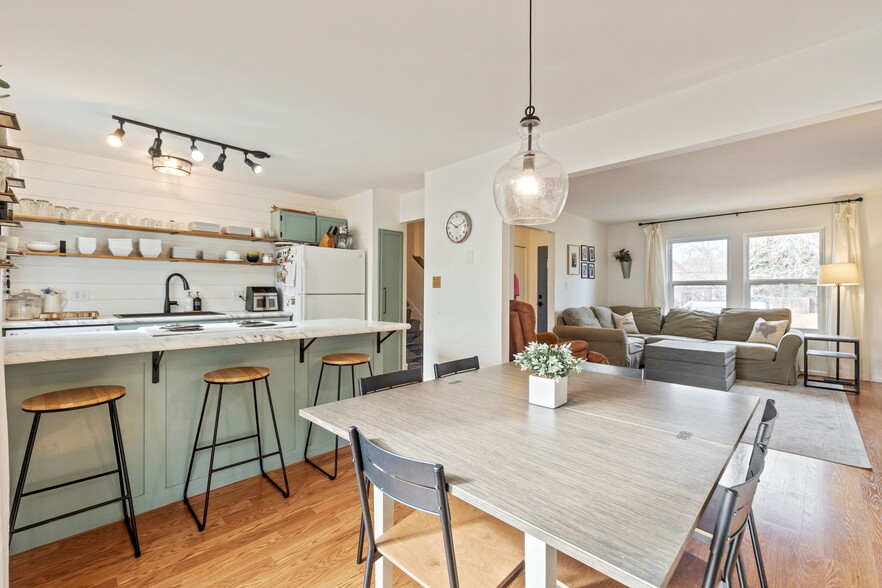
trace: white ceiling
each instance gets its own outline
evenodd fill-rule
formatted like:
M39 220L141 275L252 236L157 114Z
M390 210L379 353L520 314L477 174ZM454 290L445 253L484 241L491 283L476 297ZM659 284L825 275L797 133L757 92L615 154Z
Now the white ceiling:
M882 109L870 112L698 151L571 178L566 210L605 223L615 223L640 220L655 220L829 199L844 195L879 190L882 185Z
M226 178L337 199L371 187L404 191L422 187L421 173L516 141L516 124L526 103L526 0L373 0L225 2L198 0L179 2L121 2L117 0L79 0L75 2L19 1L4 7L3 77L14 86L3 107L21 115L24 141L133 161L144 159L151 136L131 128L124 149L111 150L102 138L114 128L110 116L116 114L271 153L264 176L254 177L242 166L227 164ZM564 127L882 21L882 3L877 0L726 0L646 2L637 0L559 0L534 3L535 104L548 130ZM194 173L214 174L206 160ZM187 147L180 141L175 151L185 156Z

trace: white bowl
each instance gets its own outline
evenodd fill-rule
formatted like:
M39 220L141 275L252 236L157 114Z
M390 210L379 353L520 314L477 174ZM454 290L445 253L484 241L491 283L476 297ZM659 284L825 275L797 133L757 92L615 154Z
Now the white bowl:
M81 255L82 254L90 255L95 252L97 244L97 239L92 237L77 237L77 249Z
M121 257L128 257L131 253L133 249L131 246L125 247L120 246L110 245L109 249L114 256Z
M151 249L140 247L141 256L147 258L154 258L159 257L161 253L161 249Z
M26 248L32 251L45 252L52 252L57 251L59 247L57 243L36 241L28 241L26 244Z

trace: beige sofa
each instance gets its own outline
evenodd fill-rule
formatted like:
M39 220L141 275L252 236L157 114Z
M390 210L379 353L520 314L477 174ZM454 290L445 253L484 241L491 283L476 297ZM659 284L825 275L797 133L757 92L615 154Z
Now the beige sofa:
M682 309L673 309L663 317L660 309L655 307L612 306L608 307L584 307L567 309L559 315L554 331L560 338L587 341L590 351L601 353L607 357L612 365L636 368L642 366L644 345L666 339L731 343L736 346L736 378L791 385L797 382L797 357L803 342L803 333L791 328L776 346L767 344L746 342L758 317L768 321L791 320L790 309L771 309L763 310L725 308L720 314ZM627 334L622 330L614 328L612 312L622 315L632 312L640 334Z

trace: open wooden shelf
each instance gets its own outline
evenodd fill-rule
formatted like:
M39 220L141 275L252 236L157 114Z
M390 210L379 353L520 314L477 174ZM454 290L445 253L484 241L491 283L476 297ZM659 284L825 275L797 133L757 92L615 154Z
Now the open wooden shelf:
M249 262L246 260L238 261L216 260L191 259L162 257L150 257L130 256L124 257L105 254L86 254L51 252L42 252L28 251L26 256L52 256L82 258L115 259L150 261L184 262L205 263L213 263L255 266L272 266L276 265L275 263Z
M65 225L66 224L93 227L168 234L242 240L272 243L279 239L273 238L259 238L248 236L178 229L173 229L162 227L147 227L136 225L109 223L81 220L62 219L51 217L44 217L21 215L16 215L16 221L34 222ZM18 222L13 226L21 226Z

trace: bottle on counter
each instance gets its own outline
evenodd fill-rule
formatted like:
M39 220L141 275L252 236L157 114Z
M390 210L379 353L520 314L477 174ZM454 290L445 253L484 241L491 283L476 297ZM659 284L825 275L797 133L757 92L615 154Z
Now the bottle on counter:
M202 299L200 296L198 290L193 298L193 311L201 311L202 309Z
M190 291L188 289L187 293L187 297L185 298L183 308L184 312L190 312L194 311L194 299Z

